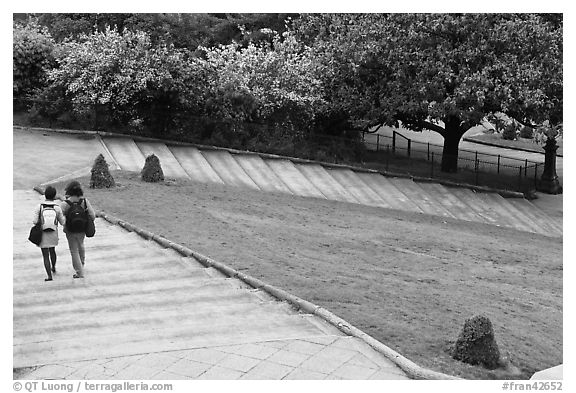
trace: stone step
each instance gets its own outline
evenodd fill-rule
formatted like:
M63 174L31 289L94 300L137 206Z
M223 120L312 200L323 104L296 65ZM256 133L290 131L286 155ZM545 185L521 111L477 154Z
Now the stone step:
M269 159L265 161L272 170L292 192L295 195L307 197L313 197L325 199L327 198L297 169L295 164L292 161L284 159Z
M535 233L546 235L547 231L543 228L533 213L527 214L522 211L515 206L510 200L517 199L525 199L523 198L507 198L497 195L502 199L498 199L498 202L505 210L510 212L514 217L522 222ZM539 209L533 205L533 209ZM545 216L547 222L549 217Z
M344 187L330 175L330 174L323 166L316 164L299 164L295 166L327 199L351 203L358 203L358 201L352 194L348 193Z
M233 156L238 163L248 175L258 186L262 190L266 192L277 192L291 194L293 193L272 170L260 156L249 154L235 154Z
M475 194L477 193L467 188L453 187L449 187L449 191L454 195L462 202L464 203L485 223L501 227L504 226L497 214L494 213L490 208L490 206L485 206L485 202Z
M494 210L510 224L510 227L523 231L541 234L544 234L540 228L517 209L506 201L503 197L495 193L479 193L478 195L485 200L486 200L487 204L491 204Z
M224 184L224 182L214 170L209 163L198 149L194 147L178 146L171 146L170 149L173 154L190 178L195 181L205 183L213 183Z
M118 280L129 280L136 275L141 278L146 277L151 280L157 277L163 277L172 275L201 276L204 274L202 270L186 266L175 260L169 260L165 257L159 256L151 256L142 261L116 260L107 260L101 263L87 262L84 268L85 278L80 280L75 280L74 285L83 285L82 282L87 283L112 283ZM39 280L44 278L45 274L43 263L41 258L39 258L37 267L30 265L28 269L22 268L14 272L14 287L18 288L19 285L23 285L30 280ZM73 273L71 262L66 266L61 264L57 264L58 274L68 281L72 280L71 274ZM47 283L44 285L49 285L52 283Z
M261 322L257 319L252 318L247 320L238 320L222 324L217 321L209 324L203 324L196 329L192 329L187 325L178 325L163 329L138 329L130 332L128 338L124 332L105 335L84 336L79 332L77 337L72 339L15 345L13 350L14 358L13 368L29 367L43 364L60 363L93 359L100 359L146 353L161 352L193 348L228 345L238 345L244 343L292 339L317 336L322 332L317 328L303 319L294 318L289 325L283 321Z
M112 291L118 282L111 283L110 295L107 287L103 287L100 296L91 298L87 296L80 297L81 301L76 301L75 296L59 302L45 302L45 304L21 305L19 300L14 301L19 305L14 307L13 316L14 322L41 319L57 313L89 314L109 313L113 311L133 310L164 309L178 307L188 308L200 303L215 302L222 298L233 302L237 299L250 300L256 302L260 300L247 290L236 288L232 285L228 285L225 280L221 278L222 284L204 280L201 284L163 290L152 289L148 290L144 281L139 291L132 293L116 294ZM78 296L87 292L88 288L98 287L92 283L76 287ZM191 278L191 282L195 281Z
M211 288L216 291L233 288L229 281L200 275L193 277L184 275L180 277L167 276L159 277L153 280L147 280L140 278L129 281L108 282L105 289L96 283L89 285L84 285L81 290L76 286L61 286L55 290L54 286L44 285L40 287L32 287L32 290L17 292L18 299L14 300L13 305L23 311L30 307L43 306L46 302L46 297L50 298L50 303L55 304L72 300L82 302L106 297L137 296L158 291L158 293L187 289L194 291L200 288L206 290Z
M454 218L456 217L451 212L444 208L442 204L437 201L421 187L411 179L396 178L393 183L403 194L409 196L411 201L414 203L426 214L443 217Z
M412 202L394 186L394 179L389 179L382 175L370 173L359 173L358 176L374 191L384 200L390 205L392 209L414 212L423 213L423 212L417 205Z
M129 171L140 172L144 165L145 158L133 139L122 137L103 137L102 140L122 170Z
M335 180L339 182L349 194L353 195L360 204L379 207L391 208L391 205L387 203L363 181L360 178L357 173L349 169L339 168L325 168Z
M216 150L204 150L202 153L206 160L223 181L226 185L249 188L257 190L260 190L257 184L251 179L228 151Z
M144 255L144 252L160 255L162 249L141 239L144 243L139 246L137 243L127 241L126 244L116 243L109 246L102 246L102 244L95 246L91 243L85 242L85 256L88 261L93 260L96 255L100 258L128 257L135 256ZM31 243L25 247L27 249L13 255L13 260L24 261L42 259L41 250ZM58 258L62 257L68 261L70 256L69 249L66 239L60 238L59 245L55 247L56 253Z
M522 213L536 223L542 230L546 236L557 237L562 237L563 235L562 224L555 222L555 220L548 216L530 202L522 198L511 198L506 200Z
M437 183L422 182L418 185L423 189L437 201L444 206L446 210L450 211L451 213L456 219L461 220L475 222L483 222L482 218L474 213L466 204L461 201L445 187Z
M101 238L97 235L93 238L86 238L84 242L86 253L88 254L89 250L97 250L105 247L120 246L124 245L127 247L134 245L140 239L137 239L138 235L134 233L133 235L127 235L127 238L123 243L121 235L110 237L106 239ZM27 240L28 235L23 233L17 238L17 233L15 233L13 244L15 251L14 257L17 258L21 256L25 256L34 255L40 252L37 247ZM69 250L67 240L64 234L59 233L59 243L56 248L57 252L67 251Z
M146 158L152 154L156 155L159 159L162 170L165 177L176 178L184 178L191 179L169 149L164 143L156 142L136 142L137 145Z
M23 344L27 342L43 342L48 332L52 341L77 337L79 330L84 334L98 335L121 332L123 330L129 334L131 330L143 327L150 329L159 329L186 323L191 328L191 324L210 324L216 322L225 323L233 318L249 319L256 318L263 320L281 317L290 319L297 312L287 313L286 308L273 303L262 303L255 307L254 301L237 301L231 302L229 298L214 299L214 303L195 304L195 308L173 308L169 307L153 310L132 310L114 311L95 315L87 313L80 315L72 313L67 313L57 316L49 316L37 321L22 321L22 326L15 326L18 331L18 336L14 337L14 344Z
M15 326L22 323L26 324L34 320L42 321L60 316L63 321L69 318L79 317L83 319L98 318L98 315L107 315L119 312L141 312L145 310L155 310L178 309L192 307L196 308L205 304L226 304L241 301L256 303L263 302L255 294L246 289L235 287L230 279L189 279L168 285L166 280L160 280L156 286L143 281L130 285L132 292L120 289L120 283L114 283L105 288L95 285L79 288L59 288L64 294L38 294L44 297L44 302L35 300L32 304L20 300L14 304L14 322ZM168 286L158 289L159 284ZM133 289L138 283L141 288ZM51 300L46 302L46 296ZM73 312L68 316L67 311Z

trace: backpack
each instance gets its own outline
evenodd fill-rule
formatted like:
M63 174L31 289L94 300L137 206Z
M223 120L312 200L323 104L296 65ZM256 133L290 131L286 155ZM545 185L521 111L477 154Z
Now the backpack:
M42 231L46 232L53 231L57 230L57 225L58 223L57 218L57 214L54 205L48 204L41 204L41 213L42 227Z
M88 221L88 212L83 206L84 199L77 202L73 202L68 200L64 201L70 206L66 214L66 225L67 231L74 233L80 233L85 232Z

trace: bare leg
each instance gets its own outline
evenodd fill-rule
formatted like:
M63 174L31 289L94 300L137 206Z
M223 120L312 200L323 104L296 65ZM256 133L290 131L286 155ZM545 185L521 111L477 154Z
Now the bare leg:
M50 260L51 260L52 270L53 273L56 273L55 264L56 266L57 257L56 252L54 247L50 247L52 248L49 248Z
M50 264L49 249L47 248L41 248L42 253L44 262L44 265L48 278L45 279L45 281L51 281L52 279L51 265Z

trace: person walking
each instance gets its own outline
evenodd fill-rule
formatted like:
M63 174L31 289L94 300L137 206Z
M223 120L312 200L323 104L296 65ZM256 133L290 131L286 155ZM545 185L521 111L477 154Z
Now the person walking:
M74 278L84 278L85 251L84 244L86 227L88 219L95 220L95 212L87 199L83 197L83 191L78 181L72 181L65 187L65 195L66 199L62 205L62 209L63 213L66 218L66 224L64 228L68 242L74 270L75 270Z
M47 186L44 193L45 197L45 201L36 207L34 214L33 224L36 225L40 219L42 227L42 240L38 246L42 252L45 269L48 277L44 281L53 281L53 273L56 274L56 265L57 257L55 248L58 244L58 223L65 226L65 217L61 208L54 200L56 196L56 189L51 186Z

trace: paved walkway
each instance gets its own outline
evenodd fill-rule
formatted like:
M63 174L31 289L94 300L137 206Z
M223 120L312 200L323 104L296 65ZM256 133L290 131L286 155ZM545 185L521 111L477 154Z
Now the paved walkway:
M71 261L65 238L61 233L56 274L53 282L43 282L45 275L40 251L26 240L34 205L42 200L34 191L14 191L14 200L13 243L13 356L16 379L374 379L409 379L396 365L359 339L347 336L320 318L299 312L260 291L248 287L239 280L226 278L212 268L205 268L194 259L186 258L101 219L97 219L97 236L87 240L86 279L73 279Z

